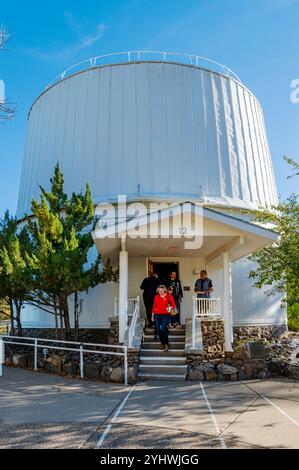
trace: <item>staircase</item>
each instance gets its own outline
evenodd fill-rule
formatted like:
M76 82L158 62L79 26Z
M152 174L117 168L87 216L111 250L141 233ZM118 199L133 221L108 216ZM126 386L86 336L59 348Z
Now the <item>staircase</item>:
M185 327L178 327L169 331L169 351L167 352L159 349L161 345L159 339L154 340L154 330L152 329L146 328L144 335L140 356L140 361L138 377L139 380L185 380L186 376L187 368L185 353Z

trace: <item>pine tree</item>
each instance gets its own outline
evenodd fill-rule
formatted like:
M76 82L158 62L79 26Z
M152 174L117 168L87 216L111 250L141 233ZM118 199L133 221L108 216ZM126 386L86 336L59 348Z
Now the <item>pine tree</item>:
M51 179L51 189L48 193L42 186L40 202L33 200L31 207L34 220L27 220L34 248L34 251L28 260L35 278L34 303L47 310L54 311L55 318L59 317L63 322L66 340L71 338L71 329L69 312L71 297L73 295L76 339L78 337L79 326L78 303L78 293L87 291L101 282L117 279L117 272L113 270L109 263L104 267L99 254L89 268L87 266L89 250L94 246L90 231L94 222L94 207L89 186L87 183L84 193L73 193L69 199L63 190L63 175L57 163L54 171L54 175Z

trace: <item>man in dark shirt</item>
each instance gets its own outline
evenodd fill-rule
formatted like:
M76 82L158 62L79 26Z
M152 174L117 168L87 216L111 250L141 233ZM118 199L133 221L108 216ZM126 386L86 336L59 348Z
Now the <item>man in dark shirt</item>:
M200 278L196 281L194 289L195 293L197 293L197 298L208 298L210 297L210 293L214 291L213 290L212 280L208 278L206 270L201 270L200 274Z
M176 305L178 313L174 316L171 319L171 321L172 325L177 326L175 325L180 325L180 307L181 301L183 297L183 293L182 286L180 280L177 279L177 275L176 271L171 271L173 272L170 272L169 278L166 283L167 287L172 287L172 294L174 298Z
M144 279L140 287L141 290L143 290L143 298L147 316L149 327L153 327L152 316L152 311L154 300L154 298L157 292L156 291L157 288L161 283L156 273L153 273Z

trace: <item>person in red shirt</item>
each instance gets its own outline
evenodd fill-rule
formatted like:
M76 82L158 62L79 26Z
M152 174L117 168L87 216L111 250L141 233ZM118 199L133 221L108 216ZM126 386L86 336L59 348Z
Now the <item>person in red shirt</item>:
M169 333L168 328L169 323L171 323L171 319L170 310L176 308L175 302L173 296L167 292L167 288L163 285L159 285L157 289L157 294L154 299L152 314L152 318L155 323L157 333L161 342L161 349L165 351L169 351L169 341L168 337Z

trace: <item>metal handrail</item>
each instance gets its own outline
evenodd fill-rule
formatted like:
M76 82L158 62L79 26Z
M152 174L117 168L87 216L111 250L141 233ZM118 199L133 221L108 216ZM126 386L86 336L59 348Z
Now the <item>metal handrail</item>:
M0 378L2 375L2 363L4 362L5 352L5 344L10 344L34 347L34 370L37 370L38 360L38 348L43 348L78 352L80 355L80 378L84 379L84 359L83 354L86 353L107 355L120 356L124 357L124 386L128 385L128 349L126 345L116 345L93 343L89 343L59 340L41 338L14 336L2 335L4 336L0 336ZM93 349L86 349L85 346L97 347L115 349L122 349L124 352L104 351L97 351ZM55 345L52 346L48 344L38 344L39 342L48 343L55 343L73 345L79 346L79 348L67 347L63 347ZM19 340L34 341L30 343L22 341L14 341Z
M140 316L140 296L137 296L136 301L135 307L132 318L131 323L129 327L128 334L128 342L129 348L132 348L133 346L133 339L136 327L137 321Z
M127 312L128 317L133 315L135 308L137 298L129 298L128 301L128 305ZM118 297L114 297L114 311L113 315L114 317L119 315L119 301Z
M106 65L113 64L113 60L117 58L117 63L121 63L147 61L152 62L157 61L166 62L175 57L175 62L182 63L186 65L191 65L199 68L204 67L204 63L208 64L210 69L219 73L221 73L228 77L232 77L239 82L242 83L240 79L233 71L233 70L223 64L203 56L196 55L177 52L157 51L129 51L104 54L83 60L67 68L54 79L51 83L47 85L46 89L74 73L90 68Z

